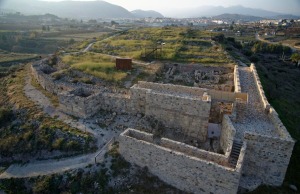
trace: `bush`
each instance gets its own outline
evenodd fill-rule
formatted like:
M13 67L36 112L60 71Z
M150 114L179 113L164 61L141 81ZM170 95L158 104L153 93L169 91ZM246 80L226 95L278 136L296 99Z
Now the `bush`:
M12 110L7 108L0 108L0 125L2 125L12 120L13 114Z
M250 57L250 61L253 63L257 63L259 61L259 57L255 55L254 55Z
M242 52L244 55L250 57L253 53L251 50L247 49L243 49Z

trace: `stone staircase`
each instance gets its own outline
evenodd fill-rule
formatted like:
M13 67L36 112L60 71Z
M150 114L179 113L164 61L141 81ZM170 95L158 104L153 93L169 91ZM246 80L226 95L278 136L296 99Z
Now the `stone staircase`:
M235 168L236 165L239 157L241 148L243 144L242 142L234 140L233 143L232 149L230 155L229 159L229 163L231 167Z

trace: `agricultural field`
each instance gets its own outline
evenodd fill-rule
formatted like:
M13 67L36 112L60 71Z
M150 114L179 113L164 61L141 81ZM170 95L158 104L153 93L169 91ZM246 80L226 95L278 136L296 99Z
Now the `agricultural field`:
M154 59L169 60L181 62L211 64L222 64L230 62L224 53L221 47L211 41L212 32L203 31L182 27L164 27L162 28L145 28L129 30L121 34L121 35L105 41L97 42L92 49L95 52L138 59L150 60Z

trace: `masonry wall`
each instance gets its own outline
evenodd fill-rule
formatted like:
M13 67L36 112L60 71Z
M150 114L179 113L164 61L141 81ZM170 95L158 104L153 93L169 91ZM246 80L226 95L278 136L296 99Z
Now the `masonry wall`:
M139 81L136 87L142 88L149 89L156 91L167 93L180 93L191 96L202 97L205 91L206 93L207 89L206 89L194 87L190 87L177 85L169 84L163 84L148 82L143 81Z
M207 137L207 132L211 103L207 101L202 101L202 98L191 98L171 95L163 93L151 92L146 93L146 100L145 115L150 116L157 118L163 122L167 126L171 128L177 128L182 129L182 131L192 137L196 137L203 141L205 141Z
M131 110L131 106L130 99L128 95L118 94L114 94L106 92L100 93L102 92L99 92L90 96L86 97L80 97L70 93L71 92L65 92L58 95L60 104L60 109L65 112L74 116L86 118L90 117L94 115L101 109L115 112L122 113L128 112Z
M145 134L146 138L139 138L131 137L126 134L130 130L127 130L119 136L120 145L119 149L121 153L127 161L134 163L142 167L147 166L150 172L158 176L162 180L182 190L194 193L232 194L237 192L241 170L241 166L235 169L230 168L192 156L187 155L177 148L171 149L148 142L140 139L146 139L150 136L146 133L140 133Z
M239 75L239 67L236 65L235 64L234 71L234 92L237 93L241 93L241 87Z
M284 139L266 136L250 133L245 133L244 139L247 143L247 148L245 156L245 160L244 164L243 173L250 175L261 178L263 183L264 184L276 186L280 186L283 182L293 149L294 143L291 139Z
M280 186L283 182L285 175L290 159L294 145L294 141L291 137L283 124L279 118L277 113L274 109L269 103L266 97L254 64L252 63L250 67L255 79L256 86L259 92L260 98L261 101L266 113L270 119L273 124L278 135L278 137L267 136L258 134L249 133L245 133L244 139L247 143L247 148L245 160L245 164L244 173L248 175L252 175L261 178L264 184L278 186Z
M90 96L86 97L74 96L76 95L69 93L71 92L62 92L64 93L59 93L58 96L60 104L60 110L61 110L66 113L78 117L86 118L92 116L97 113L100 109L101 105L99 99L99 97L100 93L94 94Z
M44 61L40 61L39 63L31 65L31 72L33 76L45 90L49 91L50 93L57 94L63 91L66 91L71 90L75 88L73 85L61 82L55 81L50 75L46 74L40 70L42 68L43 62Z
M257 88L259 92L260 98L266 112L269 112L270 110L271 105L269 103L266 97L261 83L256 69L255 65L252 63L250 67L251 70L254 76L255 83Z
M228 115L224 115L223 118L222 122L222 126L220 140L220 144L221 148L225 154L225 156L229 156L232 149L233 142L236 132L236 131Z

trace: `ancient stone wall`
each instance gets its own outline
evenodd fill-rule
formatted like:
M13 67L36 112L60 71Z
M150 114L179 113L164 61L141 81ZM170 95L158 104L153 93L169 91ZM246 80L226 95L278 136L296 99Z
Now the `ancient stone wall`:
M228 115L224 115L223 117L222 124L221 134L220 141L220 146L223 151L225 154L225 156L229 156L230 153L232 149L233 142L236 132L236 130L233 125Z
M136 87L147 89L150 89L156 91L165 93L182 94L189 96L202 97L204 93L208 91L207 89L192 87L183 86L170 84L162 84L149 82L139 81Z
M60 110L67 113L72 115L78 117L86 118L94 115L100 108L100 103L99 99L100 93L96 93L96 94L92 93L88 96L81 96L80 93L75 94L79 90L83 90L83 88L78 88L78 89L68 92L59 93L58 95L60 104Z
M237 93L241 93L241 87L239 75L239 69L237 65L235 65L234 70L234 92Z
M255 134L246 132L243 139L247 142L247 147L243 169L243 173L249 176L253 176L262 179L262 183L267 185L280 186L283 182L293 149L294 143L291 139L285 139Z
M291 139L291 137L286 128L283 124L279 117L277 112L276 111L272 106L270 109L270 111L268 115L275 128L277 133L278 133L279 137L286 139Z
M203 101L202 98L195 98L185 97L168 94L151 91L146 93L146 98L145 115L150 116L157 118L162 121L165 126L172 128L178 128L182 130L186 134L192 137L198 137L201 141L205 141L207 137L207 132L209 116L211 105L210 101Z
M84 97L79 95L79 96L74 93L77 89L69 92L63 92L58 94L60 105L60 109L65 112L74 116L86 118L94 115L101 109L116 112L123 113L131 111L131 106L130 99L128 95L119 94L115 94L107 92L103 92L93 93L89 96Z
M255 65L252 63L250 67L251 70L254 76L256 86L259 92L261 101L266 112L269 112L270 111L270 107L271 107L266 97L261 83L256 69Z
M43 67L44 66L48 66L42 63L46 62L42 60L35 64L31 65L31 72L33 76L39 83L43 88L51 93L56 94L58 94L63 91L69 91L75 89L76 87L75 85L63 82L58 81L53 78L48 74L47 74L42 71Z
M126 160L136 164L142 167L147 166L150 172L156 175L165 182L174 186L182 190L194 193L234 194L232 193L237 193L243 160L244 153L240 154L239 163L235 169L223 166L211 161L207 161L207 157L200 155L191 156L185 153L199 153L196 148L190 148L189 146L174 142L170 140L166 140L162 139L163 142L160 146L144 140L152 136L141 132L139 137L133 135L134 137L127 135L134 129L128 129L121 134L119 138L120 144L119 150Z

